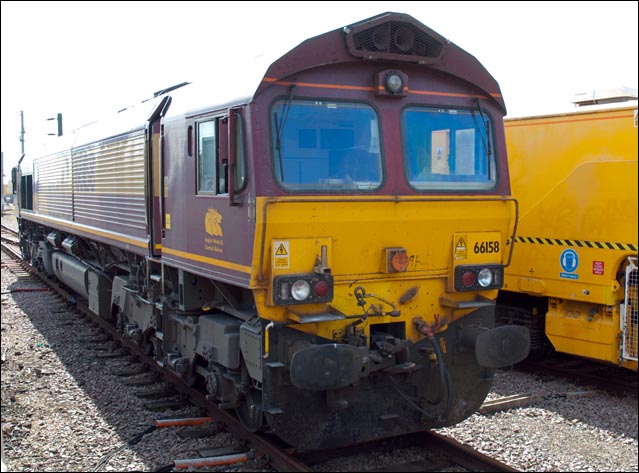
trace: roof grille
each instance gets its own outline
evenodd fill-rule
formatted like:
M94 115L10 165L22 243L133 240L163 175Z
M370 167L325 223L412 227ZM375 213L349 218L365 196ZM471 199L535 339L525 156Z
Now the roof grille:
M386 22L358 31L354 28L348 32L347 42L353 55L373 59L381 58L394 59L403 59L418 62L431 62L441 54L444 44L413 24L399 21L386 21Z

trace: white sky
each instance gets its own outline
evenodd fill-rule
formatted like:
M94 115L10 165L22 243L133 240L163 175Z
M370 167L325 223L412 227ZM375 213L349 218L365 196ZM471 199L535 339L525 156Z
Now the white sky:
M341 1L177 2L1 1L1 127L5 177L20 157L20 111L24 111L25 151L28 155L39 154L56 130L56 123L46 119L62 112L65 132L151 96L154 91L214 72L229 74L229 87L233 85L232 74L242 74L240 67L224 67L225 61L255 58L263 54L284 53L306 39L387 11L407 13L476 57L499 82L510 116L544 113L568 109L574 92L622 86L638 89L638 1L564 2L461 1L457 2L405 1Z

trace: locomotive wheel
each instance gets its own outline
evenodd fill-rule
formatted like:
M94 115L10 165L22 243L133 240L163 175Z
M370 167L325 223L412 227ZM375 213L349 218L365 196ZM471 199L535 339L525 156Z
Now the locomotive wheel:
M238 402L238 406L236 409L236 413L241 422L248 431L255 432L261 429L264 424L264 417L262 407L262 392L252 387Z

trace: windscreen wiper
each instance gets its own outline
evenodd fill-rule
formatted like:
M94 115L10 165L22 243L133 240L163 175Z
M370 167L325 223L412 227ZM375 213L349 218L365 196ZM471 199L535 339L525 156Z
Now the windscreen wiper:
M291 106L293 98L295 85L291 85L289 96L283 108L283 112L279 122L277 112L274 113L275 117L276 137L276 150L278 154L278 159L280 171L280 180L284 183L284 172L282 154L281 144L281 140L283 133L284 128Z

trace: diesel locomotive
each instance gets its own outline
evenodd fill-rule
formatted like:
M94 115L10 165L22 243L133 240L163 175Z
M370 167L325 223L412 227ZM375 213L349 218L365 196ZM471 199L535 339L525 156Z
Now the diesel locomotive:
M518 202L511 196L503 121L507 110L497 82L474 57L409 15L389 12L308 39L255 74L217 66L209 82L180 84L155 93L153 97L70 135L60 149L21 165L18 220L24 259L70 288L97 315L139 344L159 365L205 393L216 406L233 411L250 431L268 431L299 449L325 448L455 424L475 413L489 391L495 369L517 363L529 354L529 330L521 325L495 326L495 303L510 257L518 219Z

